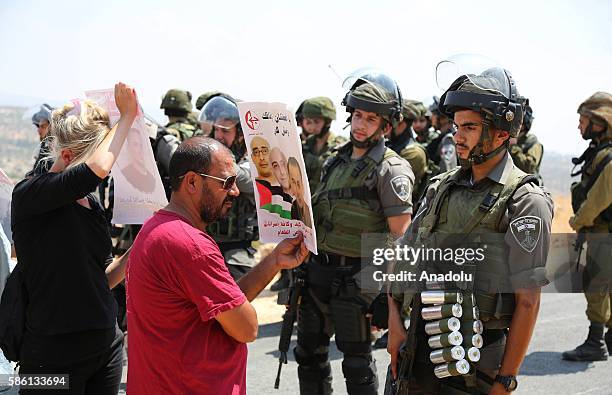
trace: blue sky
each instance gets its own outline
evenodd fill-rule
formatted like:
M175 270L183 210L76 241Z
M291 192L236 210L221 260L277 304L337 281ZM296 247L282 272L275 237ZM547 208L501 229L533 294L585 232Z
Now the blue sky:
M160 121L166 121L158 108L161 96L167 89L176 87L190 90L195 97L207 90L223 90L244 100L281 101L296 107L305 97L328 95L339 105L344 93L338 78L329 68L330 63L342 77L359 67L376 66L385 70L398 81L405 97L431 101L431 95L440 93L435 84L435 64L455 53L479 53L494 58L513 73L520 92L531 99L535 117L533 129L549 150L565 153L579 153L586 144L578 137L576 107L597 89L612 92L612 3L607 1L370 1L156 1L25 1L3 0L0 4L0 92L5 97L29 96L60 103L81 95L85 90L109 87L119 79L136 86L144 109ZM333 128L339 131L343 125L344 109L338 108L339 118Z

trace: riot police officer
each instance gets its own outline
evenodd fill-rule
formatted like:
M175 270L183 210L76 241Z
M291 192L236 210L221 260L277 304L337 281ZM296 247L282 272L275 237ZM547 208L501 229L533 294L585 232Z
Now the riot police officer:
M574 164L583 166L577 174L581 174L581 181L572 184L572 205L575 213L570 219L570 225L575 231L586 234L588 244L586 262L583 275L583 285L587 303L586 315L590 322L589 332L586 341L575 349L562 354L563 359L575 361L595 361L606 360L612 348L612 316L611 312L612 290L612 271L610 263L612 248L610 237L612 224L612 95L605 92L596 92L579 106L579 129L583 139L591 141L588 149L577 159L573 160ZM608 328L604 342L604 325Z
M426 150L419 144L415 140L412 127L413 122L420 115L418 105L423 103L403 98L402 111L403 120L388 134L387 146L397 153L403 158L407 160L410 165L415 178L412 197L413 205L416 205L416 201L420 196L420 192L422 192L422 182L427 170L427 157Z
M510 146L510 153L515 164L518 168L529 174L533 174L542 179L539 172L544 150L543 145L539 142L535 134L531 130L533 119L533 109L529 104L529 100L526 98L523 122L520 133L516 139L511 139Z
M508 152L509 138L517 135L520 129L523 109L510 72L496 66L471 71L468 66L481 63L457 56L439 64L436 72L443 75L450 70L462 72L444 77L439 75L437 81L448 81L449 86L440 100L439 109L457 124L455 139L460 167L434 177L409 230L400 242L418 248L460 248L486 245L484 255L485 264L476 265L475 282L443 282L441 288L472 292L479 310L469 311L484 324L483 347L480 351L480 362L473 364L468 374L442 378L447 373L435 368L420 308L422 288L392 288L392 295L389 299L389 351L391 355L391 369L396 379L408 381L403 390L427 393L504 393L517 387L516 377L528 347L538 314L540 287L547 283L544 266L549 243L553 209L552 199L538 186L536 178L523 172L515 166ZM417 272L434 273L438 270L449 270L449 263L422 259L417 265ZM412 361L412 367L398 372L397 358L400 345L408 339L405 357ZM413 306L407 337L403 319L408 306ZM440 67L447 62L455 67ZM464 338L471 342L473 334ZM402 267L397 261L395 271ZM468 324L468 334L473 327Z
M298 343L294 351L298 367L301 394L331 394L331 369L328 359L329 338L335 333L336 346L344 355L342 366L348 394L376 394L378 385L375 364L371 354L370 323L366 313L373 297L361 292L354 275L361 270L361 233L382 233L403 234L409 223L412 209L411 194L414 177L407 162L385 146L383 134L393 128L401 119L401 94L394 81L386 75L372 71L365 73L360 71L345 81L344 87L349 90L343 101L350 116L351 131L350 141L341 146L324 164L321 181L312 199L319 254L311 259L306 266L306 292L302 294L298 317Z
M202 110L203 106L212 98L218 96L222 96L231 101L237 102L234 98L227 94L223 92L219 91L210 91L202 94L197 98L195 106L197 110ZM212 133L212 125L207 122L200 122L198 116L198 121L199 125L198 127L202 132L203 135L208 136Z
M214 138L230 149L234 155L237 175L236 184L240 192L239 196L234 199L230 213L226 217L209 226L208 231L218 245L233 278L237 281L255 265L254 256L255 250L250 243L258 239L258 232L256 210L253 185L249 162L246 156L246 147L240 122L238 109L234 101L229 99L225 96L218 95L209 99L201 109L200 122L211 124Z
M197 127L192 124L188 119L193 107L191 102L192 96L190 92L178 89L170 89L164 96L160 108L164 110L164 114L169 118L169 123L165 126L166 131L176 136L181 142L197 134Z
M439 174L453 169L457 167L457 159L455 145L454 141L452 137L455 131L452 120L440 111L439 106L439 99L434 96L434 102L429 108L432 124L435 129L435 133L428 133L425 138L424 145L427 151L428 157L434 164L431 169L433 175Z

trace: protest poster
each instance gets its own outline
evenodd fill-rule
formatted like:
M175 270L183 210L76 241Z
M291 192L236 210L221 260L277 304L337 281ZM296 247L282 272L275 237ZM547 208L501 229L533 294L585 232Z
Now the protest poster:
M12 242L11 221L11 206L12 194L14 186L12 181L4 171L0 168L0 226L2 227L5 234L10 242Z
M316 236L313 219L309 182L305 170L301 144L293 112L288 109L287 105L281 103L239 102L238 107L254 184L260 240L264 242L278 242L285 238L295 236L300 230L303 234L307 248L317 254Z
M150 131L146 124L142 111L140 110L128 133L127 138L111 171L114 182L114 202L112 224L142 224L158 210L168 204L163 186L155 160L149 137ZM120 113L116 106L114 96L114 89L104 89L85 92L87 99L94 101L107 111L112 125L118 122Z

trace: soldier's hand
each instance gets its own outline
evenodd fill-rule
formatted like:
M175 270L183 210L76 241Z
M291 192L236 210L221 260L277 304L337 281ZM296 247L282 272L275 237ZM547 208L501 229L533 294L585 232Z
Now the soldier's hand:
M291 269L300 265L307 257L309 253L304 242L304 238L302 233L298 233L297 237L285 239L276 246L273 252L277 266L281 269Z
M501 383L495 382L488 393L488 395L495 395L510 394L510 392L505 390L504 386Z
M122 117L132 118L132 119L136 117L138 110L138 103L136 94L135 90L131 87L123 83L119 82L115 86L114 92L116 105Z
M388 339L387 350L390 355L391 360L390 362L393 379L397 379L398 373L398 357L400 348L407 338L407 334L399 316L395 319L390 317L389 322Z

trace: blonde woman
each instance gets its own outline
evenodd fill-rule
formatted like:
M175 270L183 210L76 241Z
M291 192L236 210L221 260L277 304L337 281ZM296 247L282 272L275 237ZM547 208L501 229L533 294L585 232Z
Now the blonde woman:
M59 391L63 394L116 394L119 390L122 368L122 334L116 326L116 303L109 289L123 278L123 260L113 263L104 271L111 259L111 239L102 208L92 192L109 173L119 153L137 113L137 101L134 89L119 82L115 87L115 100L121 116L116 126L110 129L108 114L95 103L86 101L76 105L68 105L53 112L50 129L51 144L54 163L49 172L23 180L14 188L12 204L12 227L18 263L22 270L28 301L26 311L26 328L20 353L20 374L68 374L70 391ZM21 394L27 394L33 390L22 389Z

